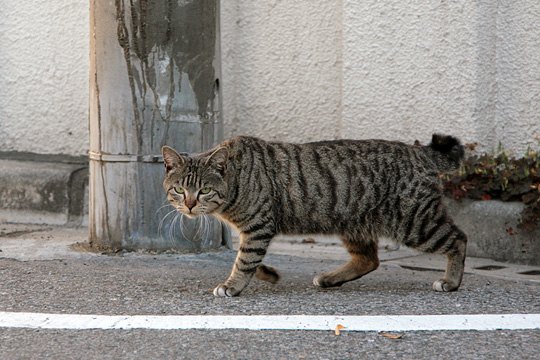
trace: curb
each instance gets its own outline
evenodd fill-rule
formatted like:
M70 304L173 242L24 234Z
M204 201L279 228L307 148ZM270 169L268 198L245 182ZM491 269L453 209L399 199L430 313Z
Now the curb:
M0 159L0 222L7 222L37 224L64 225L83 225L87 216L87 207L88 171L88 166L84 164L75 164L52 162L21 161Z
M29 161L25 159L8 160L0 158L0 222L77 226L88 224L88 166L83 159L66 160L40 155L38 161ZM493 259L497 261L528 265L540 265L540 228L531 233L516 230L523 204L519 203L506 203L498 201L468 201L458 202L448 199L447 203L450 214L468 236L468 256Z
M464 200L460 202L449 200L447 204L449 213L457 224L468 236L467 256L487 258L499 261L517 263L527 265L540 265L540 229L530 232L520 230L518 226L524 206L521 202L504 202L495 200L481 201Z
M343 261L348 261L350 258L346 250L340 243L339 239L325 236L306 237L292 236L279 236L270 245L269 253L279 255L292 255L307 258L316 258ZM383 238L379 243L378 255L382 266L400 267L412 271L431 271L444 272L447 262L445 255L423 253L406 247L401 247ZM521 281L540 284L540 268L535 266L495 261L496 260L467 255L465 266L465 273L485 276L507 280ZM235 237L234 248L238 249L238 239Z
M11 224L0 224L0 258L6 258L21 261L41 261L71 259L88 259L100 256L100 252L90 252L83 246L88 240L88 227L76 227ZM319 236L308 238L279 236L270 244L269 255L291 256L309 259L317 259L323 262L328 260L342 262L348 261L350 257L345 249L336 238ZM382 241L379 245L379 257L381 261L381 267L394 268L398 267L413 274L417 272L432 271L443 273L446 266L445 256L421 253L404 247L395 247L387 241ZM490 259L467 257L465 265L465 273L500 279L523 282L540 285L540 267L498 262ZM132 252L134 256L172 256L167 253L158 255L154 252ZM234 249L238 248L239 239L234 236L233 241ZM193 254L176 254L175 257L194 256Z

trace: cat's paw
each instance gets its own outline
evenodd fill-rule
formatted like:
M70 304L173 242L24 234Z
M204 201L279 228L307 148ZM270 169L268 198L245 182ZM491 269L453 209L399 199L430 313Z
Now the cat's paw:
M320 275L313 277L313 284L318 287L324 287L321 283L321 275Z
M229 287L223 284L219 284L213 291L214 296L219 297L231 297L236 296L241 292L231 287Z
M457 290L459 286L455 286L457 285L451 283L444 279L436 280L433 284L433 290L440 292L448 292L455 291Z
M318 287L324 288L341 286L344 283L335 281L331 276L325 274L321 274L316 276L315 276L313 280L313 284Z

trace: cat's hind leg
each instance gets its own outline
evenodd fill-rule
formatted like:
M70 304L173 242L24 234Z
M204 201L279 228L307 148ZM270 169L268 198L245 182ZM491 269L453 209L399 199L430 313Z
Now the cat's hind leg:
M275 284L280 280L280 274L275 268L262 264L257 267L255 274L255 277L260 280Z
M458 289L461 283L464 271L464 265L466 253L467 236L454 224L452 219L448 216L445 208L439 198L438 201L427 202L428 206L422 205L414 207L415 212L404 225L404 244L424 252L433 253L441 253L447 256L448 261L444 277L434 282L432 287L435 291L446 292L454 291Z
M445 253L448 259L445 274L443 278L438 280L433 283L433 289L436 291L445 292L454 291L458 289L461 283L464 271L464 267L466 252L467 237L464 233L454 225L453 225L452 229L454 240L453 244Z
M344 265L330 272L317 275L313 280L314 285L324 288L331 287L340 286L346 282L354 280L359 278L378 268L379 262L377 251L377 243L374 239L355 241L344 235L343 242L352 258Z

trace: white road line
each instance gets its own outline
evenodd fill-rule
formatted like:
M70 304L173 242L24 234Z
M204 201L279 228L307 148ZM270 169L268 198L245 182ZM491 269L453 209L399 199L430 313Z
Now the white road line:
M182 329L237 329L260 330L334 330L338 324L345 326L344 331L430 331L453 330L474 330L478 331L501 330L540 329L540 314L490 314L468 315L400 315L366 316L284 315L221 316L207 315L150 316L141 315L129 316L58 314L6 312L0 312L0 328L65 329L161 329L169 330Z

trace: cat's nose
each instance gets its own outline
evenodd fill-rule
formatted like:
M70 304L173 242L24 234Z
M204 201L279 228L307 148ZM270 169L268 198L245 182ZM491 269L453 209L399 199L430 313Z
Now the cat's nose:
M185 204L187 208L191 211L195 206L197 201L195 200L197 199L189 199L189 198L185 200Z

